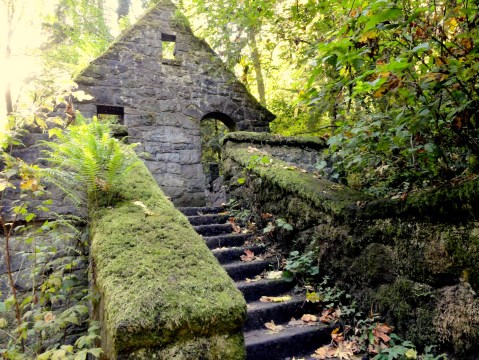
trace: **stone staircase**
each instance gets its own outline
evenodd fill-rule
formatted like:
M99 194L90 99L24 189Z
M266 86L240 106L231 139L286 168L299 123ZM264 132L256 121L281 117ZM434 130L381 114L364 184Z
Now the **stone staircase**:
M305 358L305 355L313 353L315 349L331 341L330 335L332 328L323 324L307 325L291 322L292 318L299 320L304 313L314 313L310 303L305 303L304 294L298 294L293 291L294 284L280 279L274 280L262 279L255 281L245 279L254 279L258 275L264 274L268 270L274 270L274 265L268 260L254 260L250 262L241 261L240 255L245 255L245 249L249 249L258 257L266 251L265 246L252 244L252 234L234 233L231 224L227 222L229 215L222 213L223 209L219 207L190 207L188 208L179 208L187 217L198 233L203 236L207 245L230 276L235 282L237 287L243 294L247 303L247 319L244 325L244 333L247 356L247 360L281 360ZM277 297L290 295L290 300L283 302L261 302L260 297L265 296ZM266 328L264 324L272 321L276 325L280 325L284 328L278 332L274 332Z

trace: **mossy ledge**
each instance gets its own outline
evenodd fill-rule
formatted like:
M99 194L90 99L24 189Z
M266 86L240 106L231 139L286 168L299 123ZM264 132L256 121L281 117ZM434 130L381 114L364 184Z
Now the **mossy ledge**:
M225 158L229 158L277 186L286 193L295 194L317 208L339 218L353 218L358 210L357 203L372 200L372 199L356 191L344 186L325 180L316 178L313 174L305 173L285 162L275 158L270 164L255 163L254 159L263 156L261 150L255 151L244 149L228 147L228 145L225 150Z
M93 263L93 286L101 296L95 312L101 320L102 346L108 359L184 359L181 344L188 344L189 358L220 359L243 359L245 355L241 330L246 314L246 304L241 294L206 246L203 239L196 233L187 220L164 195L142 162L134 171L129 174L120 186L121 199L111 206L97 209L92 215L91 234L91 251Z
M327 144L324 139L316 137L301 137L287 136L275 135L267 133L243 132L232 132L227 134L223 140L223 144L228 141L245 143L274 145L279 146L283 145L287 146L303 148L308 148L316 150L322 150L327 148Z
M287 192L291 192L310 202L319 209L326 211L331 210L330 215L352 216L356 219L368 220L395 217L405 218L418 217L425 217L435 221L461 223L477 219L479 212L479 177L475 177L456 184L450 184L431 189L416 191L409 194L405 200L399 199L380 199L366 195L342 185L325 180L316 178L313 174L303 172L299 169L291 169L291 166L278 159L274 159L275 166L251 166L251 157L263 154L272 157L259 146L257 153L245 148L248 143L259 145L280 145L295 147L307 147L314 148L309 138L305 139L275 135L264 133L236 132L227 134L223 141L225 154L225 159L230 158L263 178L267 179ZM317 146L324 141L317 138Z

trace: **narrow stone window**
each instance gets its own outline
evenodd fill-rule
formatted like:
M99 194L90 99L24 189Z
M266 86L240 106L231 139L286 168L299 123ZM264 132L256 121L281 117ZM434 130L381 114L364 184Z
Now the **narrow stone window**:
M170 60L175 59L175 54L176 36L174 35L166 34L162 33L161 35L162 47L162 58L164 59L168 59Z
M121 124L125 123L124 122L124 109L123 107L113 106L101 105L97 105L97 116L100 121L106 121Z

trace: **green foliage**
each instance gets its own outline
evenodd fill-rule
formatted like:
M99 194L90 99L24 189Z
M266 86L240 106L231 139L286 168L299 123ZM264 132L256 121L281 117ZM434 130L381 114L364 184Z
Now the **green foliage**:
M315 276L319 274L319 267L315 258L315 254L311 251L305 254L301 254L297 251L292 251L289 255L285 265L283 273L283 277L287 280L293 280L295 276L297 278L310 278Z
M238 221L242 223L245 223L251 220L252 211L242 206L240 202L234 199L230 199L225 205L225 209L227 209L228 213ZM239 181L241 179L238 179L238 183Z
M337 128L329 142L331 153L339 152L342 158L336 164L337 171L346 173L346 179L351 174L359 174L364 177L358 187L372 186L371 191L379 195L395 191L407 191L413 187L423 187L442 179L449 179L468 170L471 156L478 153L477 103L479 99L477 88L479 62L474 45L479 37L477 29L477 8L468 2L448 3L425 3L418 1L403 3L392 1L375 1L362 7L341 1L342 10L337 13L340 26L325 32L313 56L315 60L302 102L315 111L327 112Z
M209 163L219 163L221 158L221 146L224 136L228 133L228 129L221 121L214 119L206 119L201 121L200 128L201 134L202 162L205 173L209 173Z
M124 177L137 166L138 162L131 162L134 145L127 145L110 136L108 124L93 120L89 123L72 126L66 130L54 129L49 131L51 137L55 135L56 141L42 143L48 150L44 150L45 158L52 167L45 170L50 180L67 194L78 204L83 204L88 206L90 210L98 205L102 194L108 203L118 194L118 186Z
M55 12L45 17L43 24L44 31L48 34L49 39L44 46L42 54L45 62L48 67L59 68L65 70L70 74L78 73L83 68L106 49L113 39L105 19L104 0L83 0L79 1L67 0L59 0L56 4Z
M38 215L52 217L49 207L52 203L52 199L44 198L48 195L44 190L44 171L36 165L28 164L4 151L1 159L3 166L0 175L0 221L6 246L2 248L9 288L0 304L0 316L0 324L3 336L7 336L8 340L0 346L0 353L4 359L28 359L35 355L43 359L57 358L74 359L86 358L82 354L89 353L99 355L102 349L95 348L98 328L92 327L86 337L90 339L74 346L64 346L66 330L75 326L81 327L87 325L89 311L87 290L82 287L75 271L85 259L81 251L71 244L79 243L79 233L72 223L77 218L65 219L56 215L58 220L37 222ZM22 259L24 275L13 273L12 260L14 256ZM17 290L19 275L28 279L26 289ZM17 324L8 324L8 313L13 314ZM58 248L66 249L67 256L58 256ZM19 224L22 219L26 224Z
M446 354L435 355L433 354L434 346L428 346L422 354L418 354L416 347L412 342L404 340L395 334L390 334L391 339L389 343L389 347L381 350L377 355L372 358L374 360L407 360L409 359L413 360L417 359L422 360L446 360L447 358ZM373 329L371 325L368 330L371 338ZM371 343L374 344L374 341Z
M336 176L357 189L369 188L370 192L378 196L401 194L416 188L428 187L458 176L477 172L477 158L479 151L477 116L479 67L477 48L479 33L477 3L465 1L449 2L445 1L425 2L417 0L403 2L380 0L370 2L344 1L271 1L231 3L190 0L191 13L198 15L201 31L229 64L236 64L237 74L247 84L255 79L248 70L252 62L248 49L247 28L254 28L263 67L268 75L267 92L268 106L277 113L278 119L272 123L272 130L287 134L330 134L330 154L334 156Z
M263 229L263 233L265 234L269 234L276 230L279 230L292 231L293 229L292 225L288 223L283 219L279 218L275 219L274 220L274 221L268 223L268 225Z

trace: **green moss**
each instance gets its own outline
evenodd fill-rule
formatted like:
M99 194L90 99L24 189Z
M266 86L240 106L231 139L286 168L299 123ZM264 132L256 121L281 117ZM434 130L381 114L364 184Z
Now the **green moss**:
M452 184L432 189L414 192L408 195L407 199L403 201L399 199L384 199L371 202L364 207L361 216L364 218L406 217L418 216L430 218L436 221L451 222L465 222L475 218L479 210L479 178L474 179L465 181L459 184Z
M394 283L381 286L374 294L372 300L378 305L381 312L386 315L386 321L390 324L396 324L396 331L404 336L409 340L419 345L432 345L437 344L438 338L438 333L435 327L432 325L435 314L436 293L431 287L402 278L398 278Z
M167 360L189 360L193 359L216 360L236 360L245 358L245 351L242 333L240 333L230 336L216 335L211 338L197 338L190 340L179 342L162 349L139 349L118 358L119 360L123 358L130 360L148 360L152 359Z
M249 168L252 172L282 189L286 193L296 195L319 210L341 218L352 218L355 214L358 208L357 203L363 201L369 200L370 198L344 186L336 184L326 180L316 178L313 174L305 173L298 169L293 168L286 162L276 159L270 164L266 165L254 162L254 157L260 153L253 152L243 149L233 149L227 147L225 151L226 157L230 157L235 161L244 167Z
M381 244L373 243L364 248L360 255L355 258L350 268L345 271L351 272L350 273L354 283L358 286L376 286L380 284L391 282L396 277L395 270L396 268L395 263L394 254L391 248Z
M227 141L236 142L246 142L256 144L283 145L303 148L307 147L308 148L320 150L327 148L327 144L325 140L319 137L305 136L300 137L298 136L289 136L273 135L268 133L246 132L232 132L227 134L223 140L224 145Z
M464 280L468 281L475 290L479 290L479 223L476 223L472 229L453 229L448 232L444 232L443 236L445 240L447 253L451 259L451 271L462 271L462 276Z
M121 138L127 136L128 136L128 131L127 127L121 124L109 124L112 136Z
M142 164L129 174L121 186L122 201L112 207L99 209L93 215L91 252L96 267L95 274L96 286L101 294L105 320L104 327L106 351L109 356L138 349L152 347L163 348L182 341L192 341L196 338L214 338L219 335L236 334L240 330L245 318L246 305L242 295L205 245L203 240L193 229L184 215L178 212L158 187L145 166Z

